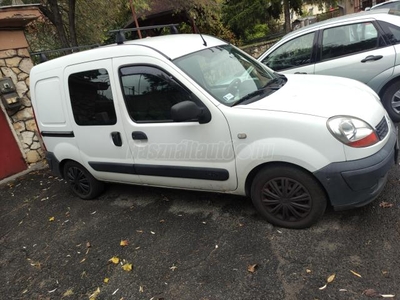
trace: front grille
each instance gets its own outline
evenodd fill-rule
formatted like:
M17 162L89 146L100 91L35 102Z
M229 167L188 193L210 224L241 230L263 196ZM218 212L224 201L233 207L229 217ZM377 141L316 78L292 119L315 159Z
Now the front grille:
M380 140L384 139L387 134L389 130L388 123L385 117L383 117L381 121L377 124L376 128L375 128Z

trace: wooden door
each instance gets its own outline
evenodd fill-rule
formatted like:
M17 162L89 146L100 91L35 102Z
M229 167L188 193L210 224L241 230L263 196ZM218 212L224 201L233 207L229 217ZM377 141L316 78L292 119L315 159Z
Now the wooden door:
M11 131L10 127L2 110L0 108L0 180L9 176L17 173L26 169L27 166L15 139Z

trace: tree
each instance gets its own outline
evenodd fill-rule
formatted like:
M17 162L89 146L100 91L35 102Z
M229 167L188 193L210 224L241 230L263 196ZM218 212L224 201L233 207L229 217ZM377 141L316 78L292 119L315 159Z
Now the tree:
M336 0L282 0L255 0L250 2L247 0L225 0L222 10L224 23L240 38L245 40L251 28L256 29L259 24L267 24L274 20L279 20L283 14L284 16L285 32L291 31L291 21L290 17L291 11L302 14L302 8L303 4L314 4L320 6L318 7L336 5Z
M41 3L40 9L45 17L33 23L28 29L28 40L32 49L39 50L45 50L59 48L66 48L88 44L101 44L109 38L108 31L114 29L122 27L128 18L129 14L129 0L88 1L64 0L23 0L23 4ZM134 0L135 4L139 7L146 7L146 0ZM3 0L0 5L11 5L16 0Z
M186 14L186 17L189 23L187 24L180 24L180 32L192 32L198 30L202 33L206 33L220 37L227 40L234 41L235 36L223 23L221 18L222 16L222 7L224 0L163 0L162 5L167 10L172 10L177 14L182 13ZM147 7L138 10L138 13L143 15L150 12L155 7L159 7L161 2L158 0L147 0Z

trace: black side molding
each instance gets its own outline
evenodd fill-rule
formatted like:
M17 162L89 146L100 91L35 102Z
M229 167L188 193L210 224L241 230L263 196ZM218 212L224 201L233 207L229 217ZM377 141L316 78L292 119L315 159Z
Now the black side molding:
M60 137L71 138L75 137L73 131L42 131L41 134L44 137Z
M151 176L171 177L182 178L202 179L207 180L221 181L225 181L229 179L229 172L224 169L214 168L192 167L168 166L152 165L137 164L135 167L137 174Z
M148 176L173 177L176 178L187 178L220 181L225 181L229 179L229 173L227 170L218 168L189 167L188 167L157 165L135 164L107 163L109 162L89 162L89 164L94 170L102 172L120 173L127 174L132 174Z
M102 172L120 173L125 174L137 174L135 170L134 164L109 163L107 162L89 162L89 164L94 170Z

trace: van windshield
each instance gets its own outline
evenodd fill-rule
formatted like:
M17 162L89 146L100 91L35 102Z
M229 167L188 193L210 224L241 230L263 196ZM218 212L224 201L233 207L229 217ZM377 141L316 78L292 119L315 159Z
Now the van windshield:
M223 104L228 106L232 106L244 100L251 100L249 96L261 96L258 92L264 89L270 81L275 80L279 77L273 73L274 72L261 64L245 53L231 45L222 45L216 47L208 48L182 57L175 60L174 63L216 99Z

